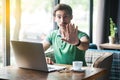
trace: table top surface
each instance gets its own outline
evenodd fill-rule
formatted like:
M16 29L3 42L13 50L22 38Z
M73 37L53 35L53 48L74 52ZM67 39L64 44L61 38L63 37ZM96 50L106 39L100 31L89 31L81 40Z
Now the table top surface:
M101 47L99 48L105 49L103 48L110 49L120 49L120 44L114 44L105 43L98 45Z
M40 70L35 70L25 69L13 66L6 66L8 67L4 67L0 68L0 79L5 78L3 79L10 80L90 80L95 79L102 76L106 74L106 69L97 68L87 67L82 67L82 69L86 70L82 72L77 72L69 70L70 71L61 71L63 72L59 71L49 72L50 73L39 71ZM70 66L69 67L70 69Z

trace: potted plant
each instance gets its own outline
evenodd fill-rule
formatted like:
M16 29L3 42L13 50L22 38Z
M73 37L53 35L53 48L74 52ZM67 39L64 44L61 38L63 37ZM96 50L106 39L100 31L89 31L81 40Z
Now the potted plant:
M115 30L116 26L111 17L110 19L110 32L109 39L109 43L112 44L115 42Z

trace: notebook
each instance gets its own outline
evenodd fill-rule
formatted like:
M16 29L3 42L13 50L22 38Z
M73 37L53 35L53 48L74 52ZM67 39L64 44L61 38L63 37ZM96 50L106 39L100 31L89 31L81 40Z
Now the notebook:
M16 62L18 67L30 69L40 70L42 71L49 72L58 70L65 69L65 67L63 66L53 65L49 65L46 63L45 54L44 52L42 43L31 42L19 41L11 41L12 47Z

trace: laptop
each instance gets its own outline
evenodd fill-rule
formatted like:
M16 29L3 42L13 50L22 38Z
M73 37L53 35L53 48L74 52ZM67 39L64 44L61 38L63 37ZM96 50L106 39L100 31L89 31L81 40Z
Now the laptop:
M18 67L22 68L31 69L43 71L48 72L59 70L65 69L65 68L64 66L54 65L50 65L46 63L45 55L42 43L32 42L18 41L11 41L12 46L14 55L15 57L16 62Z

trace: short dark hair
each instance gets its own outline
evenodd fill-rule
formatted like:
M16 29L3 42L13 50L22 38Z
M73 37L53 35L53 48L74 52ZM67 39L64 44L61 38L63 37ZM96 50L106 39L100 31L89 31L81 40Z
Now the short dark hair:
M63 10L67 12L67 15L68 13L71 17L72 15L72 9L69 5L65 4L57 4L54 9L53 16L57 15L56 14L56 11L61 10Z

